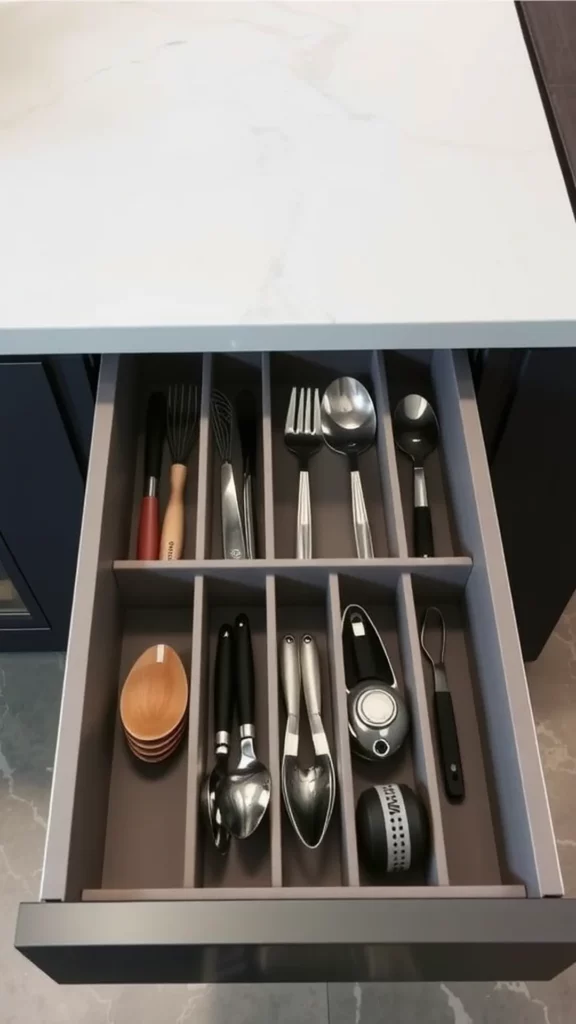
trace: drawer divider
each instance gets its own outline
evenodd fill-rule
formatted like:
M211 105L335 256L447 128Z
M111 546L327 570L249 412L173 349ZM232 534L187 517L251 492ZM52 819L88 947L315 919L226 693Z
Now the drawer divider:
M202 358L202 374L198 444L199 448L198 457L197 512L195 551L196 560L201 560L211 557L209 548L212 524L212 488L211 484L212 464L212 435L210 423L210 409L212 385L213 358L211 354L205 353Z
M334 726L334 731L336 740L335 761L341 812L342 838L341 838L345 885L357 887L360 883L355 818L355 809L346 692L345 672L341 633L341 606L338 576L330 573L328 581L327 602L327 613Z
M273 888L282 886L281 790L281 776L280 772L281 752L279 729L279 697L278 648L276 604L276 586L274 576L270 575L266 577L266 620L267 642L267 675L269 754L269 769L271 777L271 792L269 812L270 818L271 868L271 884Z
M270 367L270 357L268 353L263 353L261 367L262 391L262 437L263 471L264 514L265 536L264 552L260 552L268 560L273 560L275 555L274 514L273 469L272 418Z
M375 350L372 354L372 378L374 387L378 426L377 437L377 447L387 531L391 557L408 558L408 550L393 431L392 418L384 359L381 352Z
M205 577L197 576L195 580L192 628L192 645L190 678L188 759L184 869L184 887L196 888L199 884L200 872L199 858L201 845L199 832L201 827L200 816L201 811L200 802L201 785L206 766L205 731L208 672L207 599Z
M411 577L404 573L397 583L397 615L405 684L410 697L412 716L412 735L414 768L417 779L426 788L432 835L431 883L443 887L449 884L448 866L441 810L439 784L426 691L426 685L422 665L418 626Z

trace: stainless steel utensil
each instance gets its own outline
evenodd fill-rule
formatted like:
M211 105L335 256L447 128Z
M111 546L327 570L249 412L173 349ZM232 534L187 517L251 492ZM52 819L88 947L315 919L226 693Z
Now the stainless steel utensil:
M319 394L318 389L293 387L292 390L285 425L284 438L286 446L298 459L300 471L299 482L297 524L296 555L298 559L312 559L312 517L308 466L311 457L319 451L322 446L322 437Z
M405 740L410 724L408 710L400 692L388 654L380 636L370 616L360 605L349 605L344 611L342 618L342 632L347 676L346 680L349 728L353 749L359 756L369 760L383 760L394 754Z
M246 558L246 547L232 463L232 449L234 417L232 405L228 398L219 391L213 390L211 398L211 423L221 463L221 508L223 557L237 560Z
M432 525L425 478L424 461L437 448L439 432L438 422L432 406L424 397L414 394L410 394L403 398L396 407L393 417L394 436L397 447L412 460L414 469L414 549L417 557L433 557L434 551Z
M334 809L336 785L334 767L321 717L321 684L318 654L314 639L309 634L302 638L299 654L294 636L286 635L281 643L281 673L287 712L287 718L282 765L282 791L289 818L300 840L311 849L317 848L324 838ZM300 767L298 759L301 682L303 686L315 757L314 765L306 769Z
M231 625L225 624L220 627L215 663L213 685L214 713L214 741L215 765L205 781L202 795L204 810L216 849L223 854L227 853L230 845L230 834L223 825L217 797L218 789L227 774L232 716L233 650L233 630Z
M325 441L330 448L348 458L350 469L352 510L357 557L362 558L374 558L372 539L359 470L358 457L373 445L376 434L376 414L372 400L366 388L358 381L350 377L342 377L333 381L324 393L321 406L322 430Z
M463 773L459 746L457 729L452 700L448 685L445 663L446 630L444 617L438 607L428 607L423 617L420 638L422 650L432 667L434 683L434 703L437 733L446 795L451 800L460 801L465 797L465 791ZM425 642L426 632L432 629L432 619L436 617L440 630L439 653L437 659L433 656Z
M238 765L225 776L217 791L216 798L223 824L234 837L244 839L250 836L260 824L267 810L270 798L271 782L269 771L256 757L254 746L255 736L255 679L249 621L247 615L240 615L236 618L234 633L237 679L237 691L239 712L241 753Z
M256 558L256 529L253 494L253 482L255 478L258 436L258 413L256 400L252 391L244 390L237 395L235 405L243 459L243 493L242 497L244 533L246 548L246 557L250 559Z

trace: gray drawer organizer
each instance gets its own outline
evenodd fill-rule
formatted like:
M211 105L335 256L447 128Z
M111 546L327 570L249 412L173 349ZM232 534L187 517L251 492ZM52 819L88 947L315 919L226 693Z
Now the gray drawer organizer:
M467 355L445 351L417 354L361 352L127 356L103 358L92 446L40 903L21 905L16 946L47 973L62 982L209 981L549 978L576 960L576 905L564 896ZM260 831L221 860L206 837L200 816L199 789L211 751L211 676L218 626L242 609L250 613L255 650L259 752L270 767L273 787L269 813ZM283 424L291 385L324 385L344 372L366 382L377 404L378 445L362 457L361 467L374 541L374 560L355 559L345 460L325 449L311 463L315 556L308 562L294 560L298 464L283 445ZM338 774L337 807L323 846L312 852L299 845L282 807L279 776L284 714L278 683L278 638L286 632L308 630L318 638L322 669L326 723ZM171 563L134 561L146 398L150 390L186 375L202 387L199 439L189 473L185 559ZM413 715L412 738L394 765L361 764L349 751L340 627L341 609L351 600L365 605L381 631ZM215 385L231 395L248 385L261 397L262 425L257 493L259 560L233 563L221 559L217 468L208 416L210 392ZM143 772L128 754L118 722L118 692L130 665L143 649L157 641L173 644L190 670L189 739L163 770ZM405 781L417 789L429 808L433 847L428 872L406 884L373 886L359 865L353 808L360 793L375 781ZM390 413L398 397L413 390L432 398L441 424L441 447L426 468L438 558L418 560L411 551L411 466L395 451ZM432 682L419 648L418 627L422 607L431 600L443 608L448 627L448 665L468 794L463 805L449 805L442 789L431 710Z

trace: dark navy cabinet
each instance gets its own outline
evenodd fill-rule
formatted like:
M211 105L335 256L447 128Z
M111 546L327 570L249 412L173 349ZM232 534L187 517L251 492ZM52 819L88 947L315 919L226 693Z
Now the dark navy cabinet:
M94 406L92 367L82 356L29 359L5 359L0 362L0 651L35 650L65 650L67 641Z

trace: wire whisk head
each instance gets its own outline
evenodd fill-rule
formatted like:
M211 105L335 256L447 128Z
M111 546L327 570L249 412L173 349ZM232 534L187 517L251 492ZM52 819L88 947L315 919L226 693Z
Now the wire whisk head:
M181 383L169 386L167 410L167 438L173 463L186 464L195 442L198 423L198 388L190 384Z
M217 390L213 390L211 397L211 422L215 440L221 462L230 462L232 453L232 440L234 425L234 414L232 403L224 394Z

